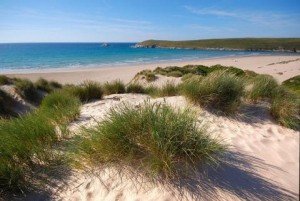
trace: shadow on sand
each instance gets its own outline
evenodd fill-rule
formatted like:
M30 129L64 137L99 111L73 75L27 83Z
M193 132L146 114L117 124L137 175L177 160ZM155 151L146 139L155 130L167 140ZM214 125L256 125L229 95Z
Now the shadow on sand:
M170 187L174 187L181 192L187 191L195 200L226 200L226 198L222 198L216 193L220 190L236 196L237 197L242 200L247 200L251 201L258 200L272 201L281 200L298 200L298 195L281 187L271 180L263 177L257 173L260 169L277 169L274 166L266 164L261 160L248 155L234 152L229 152L223 156L220 163L217 167L209 166L199 168L194 175L170 182ZM183 194L178 199L184 198Z

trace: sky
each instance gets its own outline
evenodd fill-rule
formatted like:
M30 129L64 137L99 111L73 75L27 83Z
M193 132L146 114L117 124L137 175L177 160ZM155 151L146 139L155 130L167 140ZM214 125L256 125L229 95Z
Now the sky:
M149 39L176 40L184 40L218 38L255 37L300 37L300 0L0 0L0 43L21 42L137 42Z

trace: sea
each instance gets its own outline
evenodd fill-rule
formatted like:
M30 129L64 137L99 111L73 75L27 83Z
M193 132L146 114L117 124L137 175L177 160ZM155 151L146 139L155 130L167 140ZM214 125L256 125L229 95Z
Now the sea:
M101 43L10 43L12 44L6 43L4 44L0 44L0 72L3 73L11 71L19 71L49 69L96 68L121 66L140 65L147 63L152 63L184 61L192 61L194 60L234 56L263 55L277 54L279 53L267 52L235 51L223 50L203 50L181 49L151 48L134 48L135 43L109 43L105 44Z

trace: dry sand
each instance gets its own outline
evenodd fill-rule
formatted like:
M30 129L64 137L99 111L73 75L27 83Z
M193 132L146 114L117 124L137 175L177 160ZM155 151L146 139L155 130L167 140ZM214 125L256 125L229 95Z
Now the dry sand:
M153 69L159 66L163 67L170 66L183 66L189 64L193 64L212 65L219 64L238 67L242 69L252 70L258 73L264 73L272 75L281 82L289 78L300 74L300 55L294 55L290 56L258 56L236 57L231 57L211 59L180 62L171 62L161 63L145 64L135 65L130 67L126 66L120 67L96 68L90 69L71 69L49 70L44 70L28 72L23 73L25 71L8 74L13 77L28 78L34 81L41 77L50 80L54 80L63 83L80 83L86 80L92 80L101 82L110 81L117 79L119 79L125 82L129 82L134 76L138 72L144 69Z
M148 99L152 102L164 102L178 108L190 107L198 112L199 121L207 125L210 132L224 140L230 147L230 152L224 157L224 161L217 168L205 167L194 176L194 180L186 180L181 183L155 184L139 180L133 180L131 176L120 178L117 171L113 168L97 169L97 175L84 173L74 173L67 183L56 190L56 199L69 200L151 200L159 201L164 200L271 200L298 200L299 190L299 132L277 125L270 116L265 105L245 105L235 117L218 116L210 112L191 105L182 96L152 99L148 95L125 94L107 96L102 100L82 105L80 118L70 125L71 130L76 133L82 126L89 127L101 120L110 109L126 102L135 105L141 104Z

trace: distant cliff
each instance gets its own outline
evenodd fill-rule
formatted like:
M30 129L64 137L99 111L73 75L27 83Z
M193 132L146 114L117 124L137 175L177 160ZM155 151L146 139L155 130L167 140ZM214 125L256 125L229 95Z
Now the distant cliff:
M228 50L237 50L260 51L281 51L296 52L300 52L300 38L234 38L232 39L216 39L196 40L178 41L156 40L149 40L138 43L135 47L156 48L176 48L197 49L205 49Z

